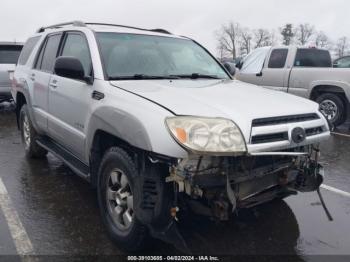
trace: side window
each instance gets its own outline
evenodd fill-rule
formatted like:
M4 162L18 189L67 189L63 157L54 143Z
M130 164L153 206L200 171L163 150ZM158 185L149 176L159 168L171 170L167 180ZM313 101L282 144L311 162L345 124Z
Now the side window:
M35 46L40 38L40 36L36 36L38 37L33 37L28 39L23 48L18 61L18 64L23 65L25 65L27 62Z
M323 50L310 48L311 49L298 49L297 52L294 65L296 67L332 67L332 63L330 54L327 50Z
M42 59L40 69L43 71L49 72L53 72L54 65L57 55L57 53L61 37L61 34L56 34L48 37L44 49L42 56ZM41 53L39 56L38 63L40 60Z
M79 59L83 66L86 77L87 76L91 75L92 64L89 49L88 44L84 36L80 34L74 33L68 33L64 45L61 56L70 56Z
M36 60L34 68L38 70L40 70L40 69L42 62L43 54L45 50L46 42L47 44L47 39L45 39L41 46L40 51L39 49L39 53Z
M350 67L350 57L347 57L340 59L336 62L338 67L340 67L345 68Z
M268 68L283 68L285 65L288 53L288 49L274 49L271 53L269 61Z

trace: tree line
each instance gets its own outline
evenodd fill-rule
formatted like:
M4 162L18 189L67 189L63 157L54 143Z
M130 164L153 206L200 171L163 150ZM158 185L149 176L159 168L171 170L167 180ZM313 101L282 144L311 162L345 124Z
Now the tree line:
M341 37L334 42L325 32L317 30L315 26L307 23L303 23L296 25L289 23L280 28L271 30L264 28L250 29L232 21L222 25L219 30L215 31L215 35L217 40L217 48L220 59L227 58L234 58L246 55L252 50L259 47L278 45L287 45L315 46L319 48L324 48L330 50L334 57L341 57L350 54L350 40L345 36Z

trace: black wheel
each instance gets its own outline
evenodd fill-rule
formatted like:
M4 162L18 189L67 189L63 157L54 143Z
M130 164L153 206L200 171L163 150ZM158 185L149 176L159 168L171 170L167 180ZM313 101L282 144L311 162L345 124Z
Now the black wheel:
M332 93L326 93L319 95L316 100L320 105L320 110L325 116L329 121L329 122L335 126L338 126L342 124L346 121L346 107L345 103L341 97L336 94Z
M117 147L113 147L106 152L101 162L98 180L98 199L100 210L104 224L107 228L109 234L114 241L121 247L129 251L136 251L144 248L148 234L147 227L139 222L134 213L134 196L133 192L134 188L134 182L137 172L134 163L125 151Z
M33 126L29 117L27 105L25 104L24 104L21 109L20 114L20 125L21 135L22 141L24 145L26 156L30 158L44 158L47 154L48 152L36 143L36 139L38 135L36 131Z

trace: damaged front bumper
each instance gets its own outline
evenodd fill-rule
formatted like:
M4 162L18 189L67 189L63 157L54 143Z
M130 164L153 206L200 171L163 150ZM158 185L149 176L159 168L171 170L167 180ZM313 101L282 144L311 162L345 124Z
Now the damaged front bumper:
M262 153L238 157L228 157L192 156L179 162L178 165L171 168L170 176L166 177L166 182L176 184L176 199L182 199L181 203L175 203L177 210L181 210L181 205L185 204L194 212L200 215L204 215L219 220L225 220L229 219L231 213L238 208L249 208L272 200L276 198L283 198L298 192L307 192L316 191L322 183L324 174L323 167L318 163L319 155L319 150L312 146L297 148L295 151Z
M186 252L188 251L186 243L178 229L178 224L185 220L186 214L191 213L208 217L215 220L223 221L228 220L235 210L248 208L279 198L283 198L301 192L317 191L320 196L319 187L323 181L323 168L319 161L319 150L313 146L306 146L283 152L272 152L241 156L204 156L192 155L186 159L168 161L163 158L152 158L148 156L150 163L141 169L143 176L138 176L135 182L134 198L135 204L135 213L139 221L148 226L152 236L172 244L177 248Z

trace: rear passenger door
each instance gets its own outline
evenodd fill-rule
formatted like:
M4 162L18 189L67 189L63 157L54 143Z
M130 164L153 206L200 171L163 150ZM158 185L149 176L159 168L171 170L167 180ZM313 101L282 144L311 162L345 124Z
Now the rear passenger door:
M49 109L50 115L48 123L49 135L66 148L83 162L84 159L85 137L86 124L89 113L89 106L91 102L92 86L87 84L85 81L76 80L55 75L54 74L50 82L49 101ZM92 65L90 52L87 40L84 34L79 32L67 32L64 36L61 50L59 56L66 56L78 58L83 66L85 72L85 76L92 76Z
M48 121L48 116L49 112L48 103L49 85L52 74L53 73L54 63L58 53L58 49L61 41L62 33L56 33L47 36L46 40L42 44L40 50L37 56L36 61L32 70L30 74L30 79L28 80L32 86L32 101L31 101L35 119L37 125L41 132L47 133Z

